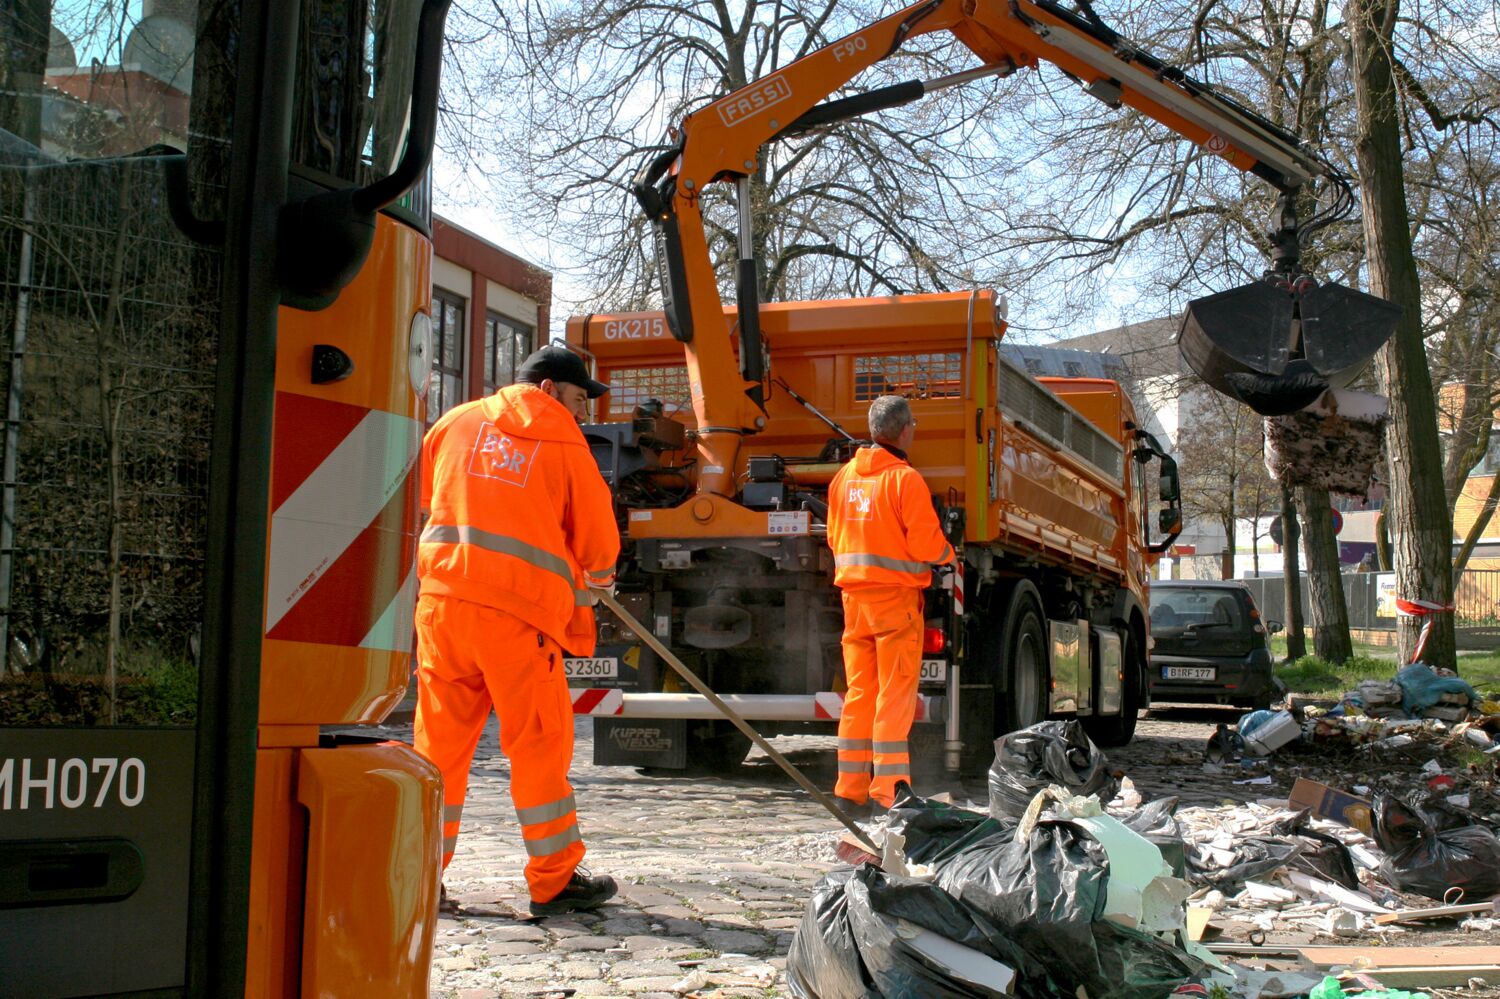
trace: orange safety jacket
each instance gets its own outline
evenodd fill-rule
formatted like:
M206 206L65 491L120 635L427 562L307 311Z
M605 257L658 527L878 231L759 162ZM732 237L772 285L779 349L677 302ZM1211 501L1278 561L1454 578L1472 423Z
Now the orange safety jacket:
M926 588L931 580L931 565L951 563L956 555L941 531L925 480L908 462L879 445L862 449L834 475L828 494L827 538L835 558L835 584L846 590L877 586Z
M576 656L592 655L596 632L588 585L607 586L613 583L620 544L611 496L575 419L562 404L534 385L516 384L447 412L424 438L421 475L422 505L430 514L419 543L418 572L422 594L449 596L507 611L550 637Z

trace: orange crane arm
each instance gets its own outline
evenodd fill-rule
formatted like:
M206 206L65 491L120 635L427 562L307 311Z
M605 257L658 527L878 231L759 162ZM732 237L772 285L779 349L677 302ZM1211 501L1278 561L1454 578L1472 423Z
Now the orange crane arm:
M764 367L757 318L756 275L752 249L748 183L764 143L834 121L909 102L935 89L1050 62L1080 81L1085 91L1112 106L1131 106L1240 168L1269 181L1287 195L1328 168L1289 133L1136 48L1092 17L1079 15L1050 0L924 0L842 38L698 110L682 121L680 142L646 166L635 180L635 194L653 221L669 329L685 348L689 382L699 435L699 492L730 496L740 439L764 427ZM931 82L911 81L819 105L863 70L895 53L908 38L948 30L980 60L982 67ZM707 244L699 197L706 184L728 179L738 184L740 209L739 350L724 333L723 305Z

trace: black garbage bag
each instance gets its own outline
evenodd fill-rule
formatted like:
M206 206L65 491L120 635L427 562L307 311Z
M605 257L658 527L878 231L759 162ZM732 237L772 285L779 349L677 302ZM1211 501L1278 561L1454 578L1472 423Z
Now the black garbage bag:
M1101 802L1106 803L1114 797L1119 785L1108 770L1106 756L1088 738L1077 719L1062 721L1046 721L1002 736L995 741L996 758L989 772L990 813L997 818L1019 818L1036 795L1050 785L1059 785L1077 795L1098 794Z
M1009 966L1017 975L1014 994L1029 999L1047 999L1058 994L1045 969L978 915L932 884L889 875L870 865L835 870L820 880L792 942L787 961L787 983L793 995L807 999L902 999L915 996L949 999L992 996L997 993L961 980L949 966L925 956L911 943L913 926L924 928Z
M1289 867L1337 883L1346 888L1357 891L1361 889L1352 855L1346 846L1337 838L1309 828L1310 811L1305 809L1271 827L1273 833L1290 838L1301 845L1301 850L1290 859Z
M962 808L950 803L936 801L918 796L905 781L897 783L893 804L884 817L890 831L904 836L904 852L909 863L931 864L955 848L961 849L975 841L995 834L1012 832L1016 824L1014 820L998 821L985 813Z
M1128 816L1120 817L1121 823L1157 846L1176 877L1182 878L1186 877L1185 846L1181 829L1174 815L1179 801L1176 796L1163 798L1144 804Z
M1386 854L1379 873L1396 889L1413 892L1438 901L1451 901L1450 889L1461 888L1463 902L1481 902L1500 892L1500 841L1492 831L1481 825L1456 825L1454 812L1434 812L1387 795L1378 795L1374 802L1375 838Z
M990 840L962 853L939 868L937 885L983 916L1035 960L1046 966L1062 990L1055 994L1073 996L1081 985L1092 999L1152 999L1163 996L1202 970L1203 963L1159 938L1121 927L1103 918L1108 879L1108 860L1104 848L1081 828L1066 821L1042 821L1024 842Z
M1301 844L1289 838L1256 835L1243 837L1235 842L1232 848L1234 859L1226 865L1211 848L1201 845L1190 845L1186 852L1186 877L1190 884L1215 888L1227 894L1237 893L1247 881L1254 880L1288 866L1304 849Z

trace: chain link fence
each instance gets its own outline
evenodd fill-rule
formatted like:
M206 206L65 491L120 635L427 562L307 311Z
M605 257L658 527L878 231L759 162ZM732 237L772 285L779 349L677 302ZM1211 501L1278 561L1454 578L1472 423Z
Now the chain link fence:
M1465 647L1500 648L1500 570L1464 570L1455 587L1456 623ZM1396 626L1395 599L1397 595L1394 572L1346 573L1342 577L1351 630L1394 630ZM1282 621L1286 616L1285 580L1281 576L1244 579L1264 617ZM1311 622L1311 607L1309 590L1304 580L1301 592L1303 620Z
M7 681L0 702L0 724L179 722L190 719L196 696L196 644L203 606L204 555L216 356L217 254L188 242L167 219L167 193L159 157L80 162L0 169L0 396L7 408L0 448L5 473L0 484L0 679ZM142 690L176 684L176 704L144 707L139 718L122 709Z

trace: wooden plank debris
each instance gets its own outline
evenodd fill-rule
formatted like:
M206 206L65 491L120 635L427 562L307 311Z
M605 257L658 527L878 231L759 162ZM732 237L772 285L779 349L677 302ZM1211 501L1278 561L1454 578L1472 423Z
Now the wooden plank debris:
M1495 902L1437 906L1393 911L1372 917L1374 923L1383 925L1397 923L1422 921L1427 919L1448 918L1481 913L1494 913L1500 910L1500 905Z

